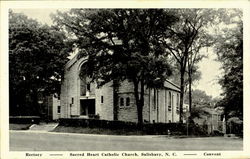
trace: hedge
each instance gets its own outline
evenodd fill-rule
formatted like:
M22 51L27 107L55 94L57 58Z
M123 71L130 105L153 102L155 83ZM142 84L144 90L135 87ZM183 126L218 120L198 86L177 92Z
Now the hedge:
M129 132L130 131L142 131L144 135L145 134L152 135L170 135L168 134L175 135L186 135L187 133L187 129L186 124L180 123L145 123L142 125L133 122L117 121L102 120L94 119L78 119L74 118L72 119L64 118L60 118L59 121L59 126L73 127L94 128L102 128L112 130L124 130ZM189 127L189 135L195 135L202 136L206 135L206 132L201 128L197 125L193 124L189 124L188 129Z
M31 124L36 123L34 124L39 124L41 119L40 118L39 116L10 116L9 119L9 123L22 124Z

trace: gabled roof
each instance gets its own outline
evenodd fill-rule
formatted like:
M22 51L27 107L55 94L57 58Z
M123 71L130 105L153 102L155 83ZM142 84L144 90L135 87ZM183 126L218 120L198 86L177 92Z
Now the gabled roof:
M180 92L180 87L168 80L166 80L164 84L164 88L165 86L166 88Z

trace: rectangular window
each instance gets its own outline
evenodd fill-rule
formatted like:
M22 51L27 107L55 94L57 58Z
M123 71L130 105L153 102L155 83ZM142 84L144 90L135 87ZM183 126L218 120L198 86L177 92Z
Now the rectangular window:
M124 98L120 98L120 106L124 106Z
M128 96L126 99L126 106L129 106L130 104L130 98Z
M87 86L87 91L91 92L90 91L90 83L88 83Z
M105 102L104 101L104 97L102 95L101 97L101 103Z
M179 113L179 94L177 92L177 97L176 102L177 100L176 104L177 104L176 108L176 112Z
M171 105L172 103L171 92L169 92L168 95L168 111L171 111L172 109Z
M156 89L154 89L154 103L153 108L156 109Z
M72 96L71 103L72 104L74 104L74 98Z
M57 113L60 114L61 112L61 107L59 106L57 106Z

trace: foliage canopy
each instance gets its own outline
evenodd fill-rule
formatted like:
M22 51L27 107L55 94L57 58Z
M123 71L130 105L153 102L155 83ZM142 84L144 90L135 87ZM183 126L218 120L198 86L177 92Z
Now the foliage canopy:
M51 93L60 93L60 82L62 75L65 63L67 62L68 50L66 50L65 36L55 28L40 24L36 20L30 19L26 16L18 13L13 13L11 10L9 13L9 67L10 97L10 101L11 109L10 113L17 113L16 111L22 111L18 113L22 113L29 114L36 113L40 113L37 107L37 96L38 92L42 92L46 95L49 95ZM23 107L31 107L25 109ZM15 108L18 107L18 110Z

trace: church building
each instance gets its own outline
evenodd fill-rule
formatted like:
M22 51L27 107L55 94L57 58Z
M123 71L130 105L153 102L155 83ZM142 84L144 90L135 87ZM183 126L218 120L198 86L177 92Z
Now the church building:
M62 82L61 89L60 101L61 109L61 118L95 118L97 117L102 120L114 120L114 112L113 93L112 82L108 83L101 88L97 88L95 83L90 83L90 81L87 77L85 78L80 78L79 75L81 68L84 67L84 63L85 59L77 59L77 55L67 63L65 67L64 78ZM143 111L143 121L151 123L162 123L179 122L180 87L169 81L167 79L164 84L164 88L158 89L153 89L145 88L144 104ZM123 81L120 85L118 89L118 105L116 106L117 112L116 116L118 120L123 121L137 122L137 109L133 90L133 84L127 81Z

